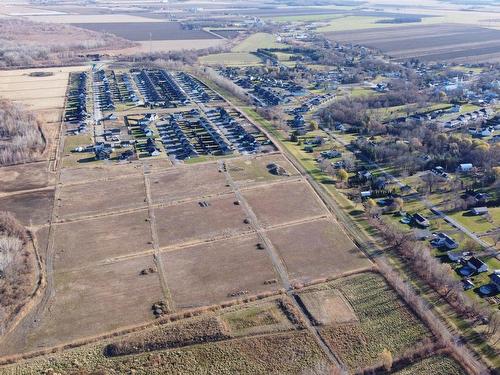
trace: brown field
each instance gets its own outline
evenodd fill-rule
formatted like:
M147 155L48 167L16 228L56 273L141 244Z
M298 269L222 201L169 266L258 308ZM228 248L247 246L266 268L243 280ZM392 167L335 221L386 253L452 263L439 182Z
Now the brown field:
M40 191L11 195L0 199L0 211L9 211L26 226L47 224L50 218L53 204L54 194L54 190L52 189Z
M60 202L59 217L66 218L76 217L84 215L101 214L114 210L136 208L146 205L145 200L146 198L144 180L142 176L122 178L111 180L83 183L75 185L67 185L62 187L60 197Z
M173 303L179 308L208 305L234 299L230 294L242 291L247 291L249 295L279 288L278 284L265 285L264 281L276 278L272 265L265 251L256 249L256 245L259 241L258 237L254 235L244 237L234 238L165 252L161 255L167 277L167 282L172 294Z
M226 185L224 174L218 171L218 167L216 163L177 168L161 173L150 174L150 183L153 202L169 202L188 198L227 193L231 191L230 187Z
M240 186L247 186L286 179L290 177L270 174L267 167L270 163L274 163L284 168L290 176L297 176L298 173L294 167L280 154L274 154L256 157L233 159L226 161L227 170L235 182Z
M334 324L351 323L357 321L358 319L352 307L346 299L342 295L340 291L336 290L321 290L321 291L301 293L299 297L317 324L322 325Z
M318 278L330 277L350 271L370 267L370 262L339 227L337 223L325 219L274 229L268 232L269 237L281 256L283 260L291 278L305 281Z
M379 49L391 56L401 60L415 57L427 62L449 60L447 61L469 62L497 61L500 57L500 30L495 30L468 25L454 24L440 24L436 25L429 25L401 26L393 28L364 29L353 31L327 33L327 37L333 40L360 44Z
M110 258L129 255L152 249L150 223L146 220L149 214L145 210L131 213L56 225L55 233L55 249L56 253L55 262L56 269L69 269L77 267L83 267L103 261Z
M291 222L299 220L304 220L310 217L316 217L327 214L325 210L309 186L303 182L292 182L288 183L275 184L254 189L244 190L243 194L251 206L257 217L263 226L267 227L287 222Z
M158 274L138 275L142 269L153 266L152 257L147 256L115 263L71 271L56 272L55 279L55 301L41 318L40 325L17 343L12 343L6 346L23 351L32 350L67 342L79 338L91 336L128 325L135 324L152 319L151 305L162 298Z
M27 105L29 109L40 111L47 110L62 109L64 105L64 101L66 89L70 72L88 70L87 66L77 66L73 67L21 69L16 70L0 71L0 96L8 98L14 101ZM41 71L46 72L52 72L53 76L41 77L33 77L28 74Z
M41 188L48 186L52 182L53 178L48 172L48 162L44 162L42 163L34 163L9 166L0 168L0 193L5 192L11 192L19 190L27 190Z
M113 165L109 166L105 165L100 165L91 167L77 168L64 168L61 172L61 183L66 184L79 183L93 180L106 179L122 176L130 176L136 174L141 174L142 170L142 166L139 164L124 164L122 165Z
M215 198L204 200L210 205L207 207L201 207L197 201L155 209L155 214L158 232L159 241L161 247L174 245L180 243L198 240L208 240L223 237L227 237L251 230L251 226L243 222L246 217L241 207L234 204L236 197L233 195L223 198Z

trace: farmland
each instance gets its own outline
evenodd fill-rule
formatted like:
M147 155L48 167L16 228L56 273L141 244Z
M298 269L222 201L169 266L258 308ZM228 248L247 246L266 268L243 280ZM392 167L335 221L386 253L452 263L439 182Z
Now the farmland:
M480 62L484 59L491 60L498 51L500 31L473 26L438 24L440 25L397 26L397 34L393 28L362 29L346 32L341 31L335 32L330 32L326 29L326 36L335 40L361 44L376 48L400 60L416 57L423 61L435 61L448 60L460 62Z
M348 323L338 324L327 324L322 327L320 332L332 349L341 357L343 361L351 370L376 363L381 352L385 349L389 349L395 358L400 355L406 350L431 337L430 332L413 314L400 298L386 283L383 278L375 274L368 273L339 279L327 285L333 293L340 292L355 313L358 321L347 318Z
M74 26L91 30L110 33L126 39L136 41L153 40L157 41L162 40L169 40L214 39L214 35L202 30L189 30L183 29L179 23L171 22L139 22L129 23L112 22L110 23L75 23Z

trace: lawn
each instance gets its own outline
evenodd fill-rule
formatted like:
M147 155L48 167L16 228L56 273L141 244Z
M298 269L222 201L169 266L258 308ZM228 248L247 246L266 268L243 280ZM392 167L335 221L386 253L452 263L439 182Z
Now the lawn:
M470 230L476 233L482 233L493 229L497 227L500 223L499 221L488 222L487 218L484 216L469 216L468 211L461 211L448 215ZM496 215L497 219L500 212L500 208L490 208L489 210L493 219Z

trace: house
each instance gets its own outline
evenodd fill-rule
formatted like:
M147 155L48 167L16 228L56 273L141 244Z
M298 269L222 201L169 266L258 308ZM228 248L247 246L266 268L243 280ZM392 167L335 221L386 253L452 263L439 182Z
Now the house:
M473 165L472 163L463 163L465 164L460 164L458 169L459 169L460 172L465 173L472 171Z
M475 286L475 284L469 279L465 279L463 280L462 281L462 285L464 290L468 290L474 288Z
M339 151L335 150L327 150L329 151L324 151L320 153L321 156L325 158L330 159L338 157L342 156L341 155L341 153Z
M494 273L490 275L490 278L493 284L499 289L500 289L500 273L497 271L494 272Z
M431 239L431 244L436 247L443 247L449 250L455 249L458 247L458 243L446 234L441 232L436 234L434 239L432 241Z
M474 207L476 208L472 208L470 212L474 215L476 216L483 215L488 213L488 208L486 207Z
M478 258L473 256L474 257L470 257L467 262L467 266L471 268L476 272L478 273L485 272L488 270L488 266Z
M358 178L363 181L364 181L368 180L372 178L372 174L368 171L358 171Z
M470 252L460 252L462 251L455 252L449 251L448 253L447 251L447 256L450 261L454 263L460 263L464 258L472 255L472 253Z
M423 216L417 213L415 213L412 218L413 222L417 225L425 228L430 226L430 223L428 219L427 219Z

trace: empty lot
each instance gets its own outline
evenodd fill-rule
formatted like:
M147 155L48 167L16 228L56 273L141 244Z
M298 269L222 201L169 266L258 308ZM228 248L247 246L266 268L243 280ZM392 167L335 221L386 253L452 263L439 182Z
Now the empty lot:
M400 60L416 57L423 61L440 61L444 60L464 62L498 61L500 57L500 30L495 30L472 26L453 24L443 24L441 25L427 25L405 26L394 28L369 29L344 32L334 32L325 34L328 38L336 41L354 43L364 45L378 49Z
M128 178L84 183L80 184L63 186L61 190L59 216L66 219L85 215L100 214L104 214L114 210L135 208L146 205L145 201L146 197L144 179L142 176L134 176Z
M236 298L230 294L240 292L245 292L250 295L278 288L277 284L267 285L263 282L276 278L272 265L265 251L257 249L257 245L260 241L256 235L249 236L214 242L162 253L161 257L165 268L168 286L171 292L173 301L177 308L184 308L214 304Z
M150 223L146 220L149 214L145 210L132 213L79 221L56 225L55 234L56 269L70 269L78 267L85 267L102 261L109 258L124 256L152 249Z
M323 219L289 226L269 231L268 235L284 262L291 279L303 281L309 281L313 279L329 277L370 266L370 262L339 227L337 223Z
M220 172L216 163L207 164L171 169L165 172L152 174L149 176L151 189L152 198L154 203L175 201L188 198L199 197L210 195L215 195L224 193L228 193L232 190L227 185L224 175Z
M285 183L274 184L253 189L244 190L243 194L251 206L261 224L265 227L271 226L287 222L291 222L319 216L326 215L326 211L307 183L303 182L283 182Z
M9 211L26 226L47 224L50 218L53 204L54 194L54 190L52 189L26 193L11 195L0 199L0 211Z
M243 223L246 217L240 206L234 204L236 198L233 194L228 197L189 202L162 208L155 209L155 214L157 225L160 246L171 246L175 244L199 240L209 240L222 237L227 237L251 230L251 225ZM207 203L207 207L200 205L200 203Z
M45 312L38 327L31 330L27 337L19 338L18 346L19 351L39 349L40 346L50 346L93 335L125 326L139 323L155 318L151 312L151 305L162 298L158 274L140 275L140 271L145 268L154 267L151 255L111 264L77 270L56 272L55 278L56 292L56 297L50 309ZM12 342L9 346L17 344Z

